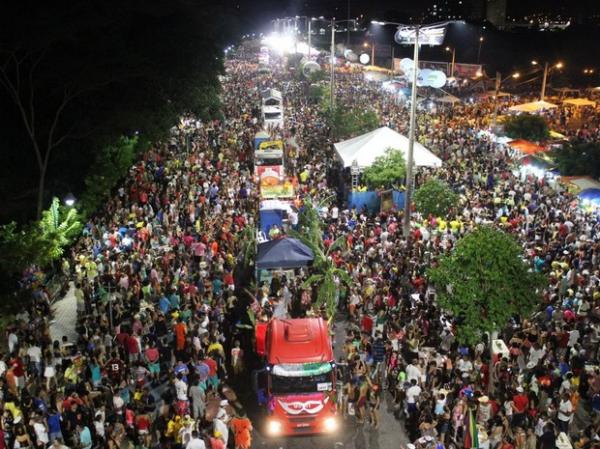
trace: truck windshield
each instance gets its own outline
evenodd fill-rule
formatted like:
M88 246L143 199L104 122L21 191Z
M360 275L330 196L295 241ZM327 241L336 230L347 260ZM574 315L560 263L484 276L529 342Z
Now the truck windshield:
M277 120L281 119L281 112L266 112L264 115L265 120Z
M331 391L334 385L332 372L309 376L293 377L275 375L271 375L271 393L277 395L299 393L311 393L321 391Z
M255 165L262 166L279 166L283 165L283 159L279 158L256 158L255 163Z

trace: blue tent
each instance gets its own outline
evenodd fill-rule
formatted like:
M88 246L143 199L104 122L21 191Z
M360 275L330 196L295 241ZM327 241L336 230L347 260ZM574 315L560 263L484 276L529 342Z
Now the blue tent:
M584 190L580 192L578 196L584 205L600 206L600 189L594 188L590 188Z
M279 268L286 269L297 268L305 266L311 263L314 259L314 255L311 249L297 239L287 237L265 242L258 245L256 265L256 269L275 269Z

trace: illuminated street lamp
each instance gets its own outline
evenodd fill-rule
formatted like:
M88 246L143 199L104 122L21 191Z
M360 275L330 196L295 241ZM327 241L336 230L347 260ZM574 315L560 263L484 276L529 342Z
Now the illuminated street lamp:
M478 52L477 61L478 65L480 63L480 59L481 53L482 45L485 39L482 35L479 39L479 43Z
M550 63L546 62L544 68L543 80L542 85L540 97L540 101L544 101L546 92L547 83L548 75L550 71L552 68L561 69L564 67L564 64L561 62L556 63L554 66L550 67Z
M445 48L446 52L452 52L451 68L449 76L452 77L454 76L455 68L455 63L456 49L448 46L448 47Z
M394 25L398 27L393 39L399 44L410 44L414 45L414 69L412 75L412 85L408 153L407 158L406 183L403 224L403 235L408 238L410 234L410 213L413 184L413 166L416 120L417 86L419 59L419 46L425 44L433 46L437 46L442 45L446 32L446 28L449 23L455 23L458 21L450 21L426 25L408 25L392 22L388 22L372 21L371 23L378 25Z
M63 201L65 205L69 207L73 207L76 201L76 200L75 196L71 193L69 193L64 197Z

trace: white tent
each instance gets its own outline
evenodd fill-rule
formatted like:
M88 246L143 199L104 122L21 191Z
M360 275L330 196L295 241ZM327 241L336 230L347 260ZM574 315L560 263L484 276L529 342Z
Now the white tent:
M387 127L383 127L369 133L344 141L336 143L334 146L345 167L351 167L355 160L361 169L371 166L377 157L384 155L388 148L396 149L402 152L406 161L408 152L409 140L408 138ZM414 148L414 162L416 166L441 167L442 161L422 145L415 141Z
M569 99L565 99L563 102L563 105L570 105L578 107L583 106L590 106L595 107L596 103L596 102L583 98L573 98Z
M436 101L442 103L450 103L452 104L459 103L461 100L457 97L449 94L439 97L433 99Z
M535 101L537 102L526 103L514 106L509 108L510 111L517 112L538 112L544 110L553 109L558 107L557 105L544 101Z

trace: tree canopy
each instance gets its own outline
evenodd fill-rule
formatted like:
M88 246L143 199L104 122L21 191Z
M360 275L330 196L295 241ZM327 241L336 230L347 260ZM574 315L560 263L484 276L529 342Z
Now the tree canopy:
M480 227L457 242L456 246L450 253L439 260L437 265L428 270L428 275L437 292L439 306L455 318L458 332L457 337L461 343L476 344L484 332L493 332L505 326L510 318L517 315L523 316L532 312L537 305L544 282L543 276L531 271L529 266L523 259L523 254L520 246L509 234L491 227Z
M445 182L437 179L432 179L427 181L417 189L414 195L414 201L417 211L421 212L424 216L432 215L438 217L446 215L451 208L457 205L459 197Z
M508 137L516 139L524 139L538 142L546 140L549 136L549 130L548 125L545 119L538 115L524 114L508 117L504 122L504 129Z
M582 176L586 175L596 178L600 178L600 145L596 142L589 142L585 143L570 143L566 144L561 148L555 151L553 155L561 174L567 176Z
M4 205L0 219L30 219L37 206L38 218L42 207L49 203L50 193L61 194L82 190L84 176L89 170L95 153L105 146L114 144L123 136L141 135L150 140L163 136L182 112L195 112L205 117L219 109L219 76L222 70L223 48L228 37L228 28L217 5L178 0L150 2L108 0L100 2L94 0L43 2L26 1L3 4L0 21L0 118L4 125L0 130L0 149L7 163L0 168L2 200ZM39 201L32 201L40 190Z
M398 184L404 179L406 171L406 164L402 152L396 149L388 148L385 154L376 158L373 164L364 171L363 175L366 182L369 187L375 189L390 188Z
M370 132L379 127L379 117L375 111L358 109L347 109L342 106L335 106L332 110L329 105L329 88L327 85L323 90L322 102L326 119L334 137L337 139L346 139Z

